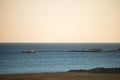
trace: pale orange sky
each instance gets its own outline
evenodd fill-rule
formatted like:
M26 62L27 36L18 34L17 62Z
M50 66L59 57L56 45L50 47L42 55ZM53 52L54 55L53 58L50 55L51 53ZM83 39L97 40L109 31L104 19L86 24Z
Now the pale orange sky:
M0 0L0 42L93 42L120 42L120 0Z

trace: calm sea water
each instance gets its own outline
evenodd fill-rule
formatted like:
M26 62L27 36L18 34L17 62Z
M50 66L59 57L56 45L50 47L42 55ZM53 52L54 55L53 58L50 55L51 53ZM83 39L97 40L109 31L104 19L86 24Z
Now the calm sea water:
M100 44L96 43L70 43L72 44L64 43L26 43L1 43L0 46L0 74L6 74L23 73L31 73L48 72L60 72L67 71L73 69L89 69L98 67L113 68L120 67L120 52L110 52L106 53L102 52L39 52L31 54L23 53L21 52L24 50L32 50L30 49L39 50L71 50L86 49L93 48L110 49L116 49L120 48L120 43L109 43L111 44L105 43L107 44L99 43Z

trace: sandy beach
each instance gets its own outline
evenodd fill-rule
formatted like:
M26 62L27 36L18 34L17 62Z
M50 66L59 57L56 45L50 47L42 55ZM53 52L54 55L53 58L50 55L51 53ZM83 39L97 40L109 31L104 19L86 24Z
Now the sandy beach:
M104 73L95 73L81 72L57 72L53 73L36 73L22 74L10 74L0 75L0 80L120 80L120 74L115 74L109 73L111 74L107 73L103 74Z

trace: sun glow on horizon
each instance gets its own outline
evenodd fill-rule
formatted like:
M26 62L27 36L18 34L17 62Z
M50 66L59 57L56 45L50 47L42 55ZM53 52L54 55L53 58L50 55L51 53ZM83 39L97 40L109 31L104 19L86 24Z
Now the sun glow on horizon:
M116 43L120 42L120 0L0 0L0 42L42 42L40 43L48 42L59 43L57 42L66 43L64 42L71 43L78 43L76 42L83 43L107 43L111 43L115 42Z

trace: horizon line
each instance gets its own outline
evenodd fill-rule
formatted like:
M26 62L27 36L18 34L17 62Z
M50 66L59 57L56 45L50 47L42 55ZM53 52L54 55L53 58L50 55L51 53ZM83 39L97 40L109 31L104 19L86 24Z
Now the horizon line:
M120 42L0 42L1 43L120 43Z

